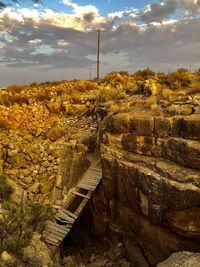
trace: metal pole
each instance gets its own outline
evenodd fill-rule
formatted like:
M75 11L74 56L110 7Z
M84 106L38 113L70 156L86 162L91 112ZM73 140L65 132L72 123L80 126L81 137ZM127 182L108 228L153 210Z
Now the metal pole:
M98 37L97 44L97 79L99 79L99 71L100 57L100 30L98 30L97 34L98 32L97 36L98 34L97 39Z

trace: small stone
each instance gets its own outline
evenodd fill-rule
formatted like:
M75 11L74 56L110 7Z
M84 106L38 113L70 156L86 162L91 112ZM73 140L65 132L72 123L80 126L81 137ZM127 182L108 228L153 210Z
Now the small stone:
M94 261L96 258L95 254L91 254L90 259L89 257L89 261L90 263Z
M39 187L40 183L39 182L35 182L28 190L29 192L36 193Z
M123 246L123 245L120 241L117 245L118 248L122 248Z
M70 144L72 149L75 149L77 145L77 141L75 140L70 140Z
M31 176L28 176L24 178L24 182L27 184L31 184L33 180Z
M37 137L38 137L43 133L43 129L38 129L35 135Z
M13 257L6 251L3 251L1 255L1 259L4 261L9 262L13 261Z
M53 185L53 183L49 181L47 181L42 184L40 189L42 194L49 194L51 192Z
M56 180L56 187L62 189L62 176L61 175L57 175Z
M24 136L23 139L29 142L32 142L34 138L33 135L29 134L28 134Z
M44 161L42 164L43 167L48 167L49 166L49 162L48 161Z
M41 165L39 172L39 174L42 174L46 172L46 168L42 166Z

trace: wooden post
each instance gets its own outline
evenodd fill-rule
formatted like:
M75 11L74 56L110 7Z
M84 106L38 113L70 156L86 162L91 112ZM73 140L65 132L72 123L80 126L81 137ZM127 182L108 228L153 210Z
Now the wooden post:
M97 79L99 79L99 71L100 57L100 30L98 30L97 35Z

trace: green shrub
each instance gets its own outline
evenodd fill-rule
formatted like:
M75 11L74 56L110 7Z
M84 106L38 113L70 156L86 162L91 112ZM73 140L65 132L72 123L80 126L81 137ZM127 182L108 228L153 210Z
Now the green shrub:
M149 68L147 68L143 70L138 70L138 71L134 73L134 76L137 78L141 78L147 80L145 79L153 78L155 76L155 72Z
M101 103L109 101L117 98L117 97L120 92L121 91L116 90L118 89L110 88L102 88L99 92L97 96L97 103Z
M186 69L181 68L179 69L178 69L170 74L168 76L171 81L171 82L175 84L176 82L180 83L181 86L185 87L190 85L192 81L192 76L190 72Z
M0 201L5 200L9 200L11 195L14 191L14 189L6 182L6 178L1 174L0 175Z
M50 206L44 206L41 204L34 204L29 207L25 208L11 204L7 202L4 202L3 207L4 207L3 218L0 219L0 254L5 250L10 254L15 256L16 259L22 259L22 252L23 248L29 245L31 241L32 236L35 231L40 233L44 230L45 221L52 218L52 212Z

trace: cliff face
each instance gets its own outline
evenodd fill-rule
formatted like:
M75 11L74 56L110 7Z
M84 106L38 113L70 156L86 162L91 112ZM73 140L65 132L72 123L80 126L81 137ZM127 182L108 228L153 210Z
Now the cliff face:
M154 265L166 258L173 252L186 250L193 251L199 251L200 227L200 209L199 205L200 193L200 147L199 143L200 135L200 115L180 116L156 116L148 112L132 112L113 115L108 118L106 126L102 136L101 152L102 156L103 180L99 189L94 196L92 206L96 234L102 236L108 234L115 240L124 240L130 258L134 251L133 247L140 247L143 255L147 258L148 262Z

